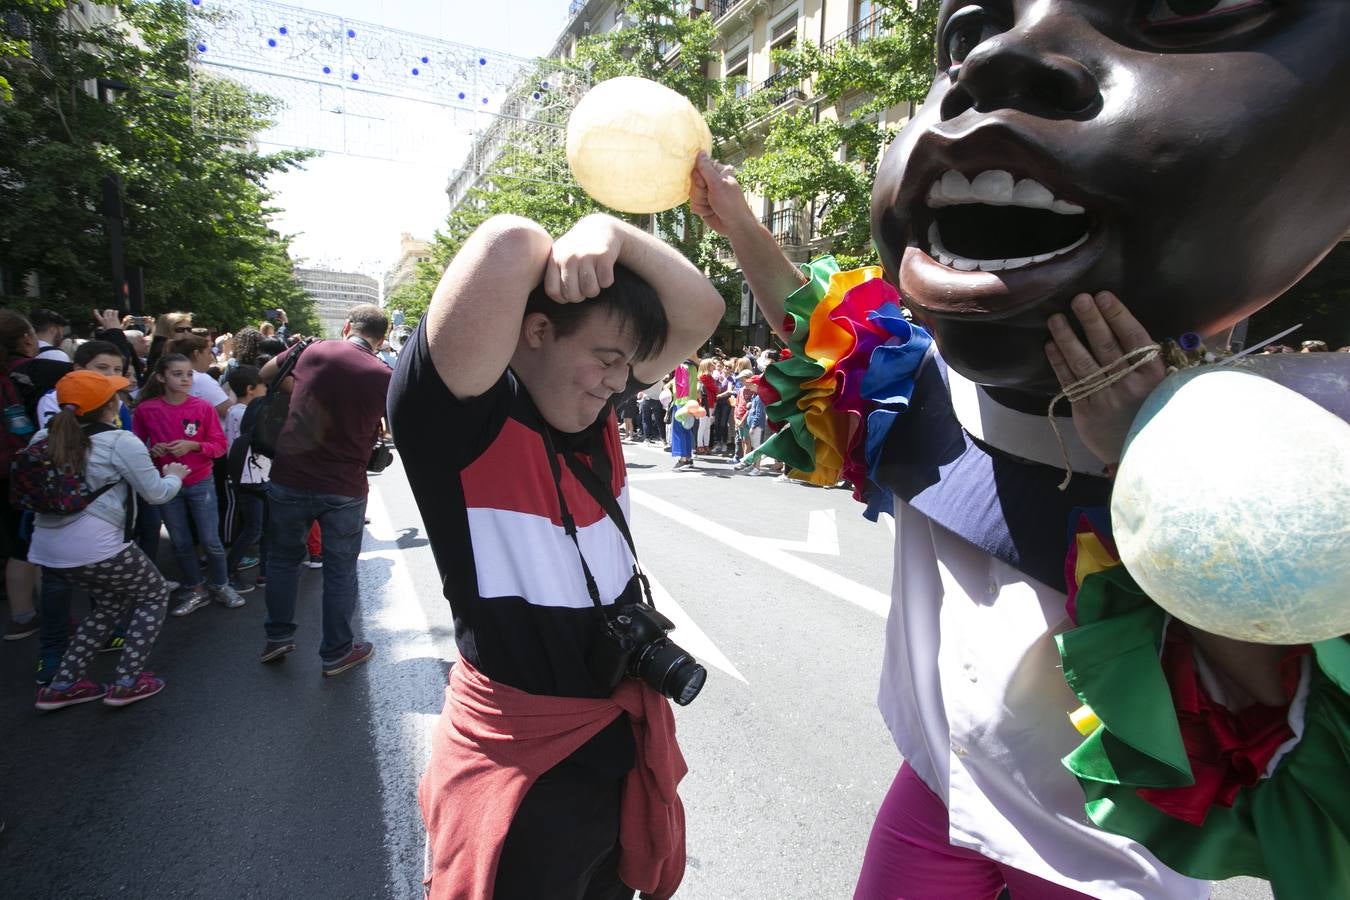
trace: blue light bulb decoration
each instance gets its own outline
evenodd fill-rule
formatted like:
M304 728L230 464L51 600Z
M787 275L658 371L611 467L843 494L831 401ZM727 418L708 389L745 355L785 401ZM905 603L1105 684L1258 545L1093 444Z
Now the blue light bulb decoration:
M204 43L197 43L197 50L201 53L205 53L207 50L207 45Z
M267 42L268 46L275 48L277 45L277 41L273 38L269 38Z
M419 59L423 64L429 63L429 57L427 56L423 56Z
M465 100L467 95L463 92L459 92L458 95L458 99L461 100Z
M284 35L288 35L288 28L285 26L280 26L278 29L279 34Z
M537 91L533 93L533 99L537 101L541 98L541 93Z
M411 74L415 76L419 76L420 72L419 68L413 67L411 70Z
M347 34L348 38L353 38L356 36L356 32L352 29L348 29Z
M355 72L351 72L351 80L355 81L359 80L359 73Z
M482 101L483 104L487 104L489 102L489 98L488 97L484 97L483 96Z
M542 84L542 88L546 91L549 87L549 82L545 80Z
M486 58L480 56L479 61L480 66L484 66L488 63L487 62Z
M332 70L330 66L325 65L322 69L324 74L331 74Z

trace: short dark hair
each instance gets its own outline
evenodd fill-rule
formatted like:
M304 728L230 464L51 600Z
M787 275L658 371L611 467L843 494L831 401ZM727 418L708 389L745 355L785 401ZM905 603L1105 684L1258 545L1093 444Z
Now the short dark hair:
M121 349L111 342L100 340L88 340L78 346L73 356L73 361L75 365L81 368L87 367L92 360L101 355L110 355L117 356L125 361Z
M53 310L44 308L38 308L31 311L28 318L32 325L34 331L42 331L53 326L66 327L70 321L63 315Z
M247 393L249 388L261 383L260 369L256 366L245 364L240 364L230 369L227 378L228 383L236 397L242 399Z
M353 308L346 319L351 325L354 332L365 338L378 342L383 340L389 328L389 320L383 310L372 304L362 304Z
M175 339L169 342L165 349L167 353L182 355L190 360L193 355L203 350L210 349L211 343L207 338L193 333L188 336Z
M524 314L538 313L547 316L560 338L576 332L593 312L603 311L608 315L618 315L636 334L638 344L634 359L640 361L652 358L664 348L668 334L668 321L658 295L648 282L623 265L615 264L614 281L610 287L602 289L596 297L581 303L556 303L544 291L542 282L529 294Z

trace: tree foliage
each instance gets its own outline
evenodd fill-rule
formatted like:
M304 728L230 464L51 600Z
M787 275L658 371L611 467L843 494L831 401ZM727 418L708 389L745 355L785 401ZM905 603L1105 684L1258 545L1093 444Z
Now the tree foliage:
M877 262L870 236L870 196L881 154L894 135L894 129L877 121L882 112L901 103L920 102L929 90L935 70L933 50L939 0L878 0L881 33L856 42L844 41L829 49L808 43L773 53L786 82L806 82L816 101L792 114L781 115L769 121L762 154L748 158L737 173L742 183L773 200L793 201L802 209L815 200L818 205L818 233L831 236L830 249L845 267ZM820 116L821 109L834 106L837 117Z
M259 153L249 140L270 124L274 103L234 83L189 72L185 5L174 0L130 0L115 5L119 20L76 32L62 2L52 0L0 0L5 41L24 39L31 59L9 56L0 63L13 95L0 113L0 260L10 272L36 274L44 304L83 315L90 307L114 305L108 231L104 217L104 188L116 178L124 208L126 265L144 268L147 313L191 309L202 323L232 328L259 318L266 307L285 307L296 330L314 330L311 303L294 278L285 238L270 228L266 176L292 168L308 156L306 152ZM194 103L225 112L235 127L228 136L208 131L193 115ZM102 100L83 89L89 82L101 86Z
M725 157L747 155L737 170L743 185L774 200L795 200L803 207L814 201L824 210L818 230L835 236L831 248L846 263L871 259L868 210L873 176L890 131L876 122L877 112L923 96L932 79L937 0L882 2L884 35L828 52L807 44L775 55L788 80L811 83L821 106L862 98L842 122L819 116L815 103L794 113L773 114L778 101L773 90L746 90L745 78L711 78L721 53L713 15L689 16L687 3L676 0L627 0L622 5L624 27L582 39L572 65L595 82L629 74L652 79L684 95L703 112L714 137L715 153ZM507 155L497 160L437 234L432 262L422 265L416 283L396 291L394 301L413 319L425 310L440 274L473 228L495 212L517 213L537 220L556 235L598 206L574 185L543 184L518 178ZM729 246L684 207L655 215L655 232L708 273L729 301L728 325L739 311L739 281L729 267ZM537 152L562 154L557 145ZM645 217L624 217L645 225Z
M684 95L700 110L714 104L707 116L715 140L729 135L746 120L744 108L721 104L735 89L707 75L715 55L716 30L710 17L689 18L687 4L673 0L629 0L622 7L626 28L582 39L573 61L540 60L540 71L563 69L594 83L624 75L636 75L656 81ZM437 232L431 262L420 265L417 281L396 291L389 306L402 308L411 320L424 312L443 270L473 229L492 214L511 213L533 218L554 235L561 234L583 216L603 210L644 227L650 223L649 217L627 215L600 207L567 176L548 182L520 176L519 151L545 162L547 171L567 172L560 141L547 141L542 132L497 158ZM713 277L728 298L738 295L723 261L728 247L715 235L709 234L686 206L655 215L655 232Z

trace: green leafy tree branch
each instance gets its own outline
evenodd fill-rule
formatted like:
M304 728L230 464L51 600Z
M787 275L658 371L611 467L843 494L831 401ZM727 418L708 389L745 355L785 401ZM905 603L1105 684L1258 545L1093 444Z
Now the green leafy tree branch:
M112 306L111 269L103 196L109 177L116 179L123 205L126 264L145 270L146 312L190 309L202 323L230 329L261 318L264 308L284 307L297 329L314 327L309 300L293 277L287 238L270 228L271 196L264 183L269 175L300 165L309 152L259 153L250 139L269 125L276 103L232 82L195 75L188 68L186 6L173 0L140 0L96 4L119 15L113 24L73 31L63 3L40 0L0 0L3 40L15 42L17 25L31 59L3 61L12 99L0 106L0 209L0 259L10 271L37 276L43 303L85 317L90 306ZM214 109L227 129L210 129L193 114L194 107ZM90 82L102 85L103 102L82 88Z

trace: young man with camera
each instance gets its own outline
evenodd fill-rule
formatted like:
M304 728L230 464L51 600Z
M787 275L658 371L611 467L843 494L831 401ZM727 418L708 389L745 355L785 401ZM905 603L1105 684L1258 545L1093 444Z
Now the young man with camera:
M670 624L652 607L627 526L628 493L615 409L619 401L663 376L709 336L724 313L724 301L692 264L652 236L608 216L588 216L555 241L537 223L511 216L494 217L478 228L451 262L421 324L402 348L390 392L389 419L452 607L459 653L420 796L428 832L427 883L431 897L628 898L635 890L670 896L684 871L683 813L674 789L684 770L666 697L687 704L701 687L704 670L666 637Z

